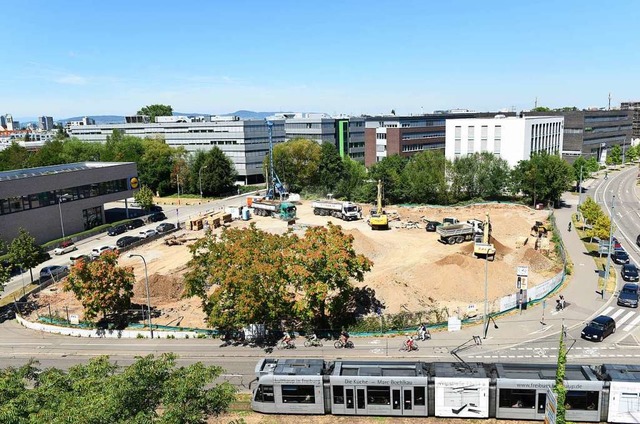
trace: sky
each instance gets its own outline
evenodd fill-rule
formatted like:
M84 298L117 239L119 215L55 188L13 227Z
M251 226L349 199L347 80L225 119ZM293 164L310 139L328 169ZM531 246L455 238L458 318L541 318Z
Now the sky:
M639 1L453 1L303 1L297 0L263 1L87 0L22 0L3 3L0 30L3 57L0 67L0 114L10 113L16 118L46 115L58 119L87 115L130 115L148 104L169 104L178 112L220 114L241 110L319 112L356 115L389 113L392 109L402 115L426 113L441 109L464 108L478 111L523 110L538 106L607 107L609 92L613 107L626 100L640 100Z

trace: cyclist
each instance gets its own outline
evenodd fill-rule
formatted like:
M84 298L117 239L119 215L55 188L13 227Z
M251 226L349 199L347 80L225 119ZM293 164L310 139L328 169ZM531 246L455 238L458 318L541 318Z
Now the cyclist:
M282 340L286 345L290 345L291 341L291 337L289 333L286 331L284 331L284 334Z
M413 341L412 337L408 336L406 342L405 340L405 345L408 351L411 351L415 349L414 341Z
M427 338L427 332L426 327L424 323L422 323L418 329L419 338L423 341L425 341Z
M350 336L349 335L346 331L342 331L340 337L341 342L346 346Z

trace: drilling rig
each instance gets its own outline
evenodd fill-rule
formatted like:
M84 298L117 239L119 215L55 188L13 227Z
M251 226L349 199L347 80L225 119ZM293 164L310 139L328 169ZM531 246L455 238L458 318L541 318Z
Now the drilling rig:
M269 151L269 168L270 176L267 182L267 192L265 196L267 200L275 200L277 196L281 201L286 199L289 197L289 193L286 187L283 185L275 171L273 157L273 122L267 120L266 123L268 129Z

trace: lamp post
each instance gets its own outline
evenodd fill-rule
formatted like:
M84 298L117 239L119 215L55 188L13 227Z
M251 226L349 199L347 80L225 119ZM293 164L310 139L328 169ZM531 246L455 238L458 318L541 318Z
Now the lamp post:
M606 287L608 283L610 271L611 249L613 234L614 207L615 194L614 196L613 194L611 202L611 209L610 226L609 233L610 231L609 239L609 243L607 251L607 259L605 273L604 282L601 294L601 296L604 300L604 294Z
M154 335L153 336L153 331L151 315L150 298L149 284L147 268L147 264L145 259L142 255L138 254L129 254L128 257L130 258L135 257L139 257L143 260L145 273L145 283L147 299L148 313L148 326L149 324L151 338L153 339Z
M200 167L199 172L199 184L201 200L203 199L202 180L202 170L207 168L207 165L204 165Z
M62 238L64 241L65 237L65 233L64 228L62 211L61 206L62 199L66 196L66 194L64 195L59 195L58 198L59 214L60 218L60 222L62 234Z
M580 169L579 184L578 188L579 190L578 206L577 208L579 213L580 210L582 194L582 187L583 169L583 165L581 165Z
M484 297L485 295L484 302L484 312L483 319L484 339L486 339L487 332L488 326L488 273L488 253L485 256L485 276Z

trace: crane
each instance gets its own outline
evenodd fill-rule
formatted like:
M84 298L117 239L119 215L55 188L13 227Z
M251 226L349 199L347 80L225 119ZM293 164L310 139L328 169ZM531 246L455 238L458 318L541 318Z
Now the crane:
M382 181L378 179L377 192L377 208L371 211L371 215L369 219L369 224L372 230L381 229L385 230L389 228L388 222L388 218L385 212L382 207Z
M289 194L285 186L284 186L275 172L273 157L273 122L268 120L266 122L268 131L269 149L269 164L270 176L267 182L267 190L266 199L273 200L277 194L280 198L280 200L286 199Z

